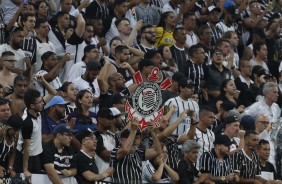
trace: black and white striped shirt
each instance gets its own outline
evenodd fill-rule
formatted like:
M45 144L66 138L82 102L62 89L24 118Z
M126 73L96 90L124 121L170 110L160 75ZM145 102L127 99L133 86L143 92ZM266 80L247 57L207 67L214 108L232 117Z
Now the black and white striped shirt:
M28 55L30 58L31 64L37 63L36 62L36 52L37 48L36 39L35 39L31 37L27 38L24 38L23 43L23 49L21 49L28 53Z
M188 59L188 55L185 49L186 48L179 48L175 45L174 44L171 48L170 46L170 50L172 54L172 57L175 61L177 65L179 71L183 73L183 67L184 63L186 63Z
M198 152L198 156L196 164L196 168L199 169L199 163L201 155L205 152L211 151L212 148L214 148L214 144L213 143L215 139L215 136L211 129L207 129L205 132L201 130L197 127L196 129L196 133L195 134L194 139L200 146L201 147ZM188 133L189 129L187 129L185 133L186 134Z
M214 149L214 147L212 150L203 154L200 159L200 172L203 173L208 173L214 176L226 176L231 173L233 172L232 164L230 156L225 156L223 160L218 159L218 158Z
M186 100L184 100L178 96L177 97L169 99L169 100L165 102L165 105L170 106L170 105L174 105L177 107L175 112L174 112L169 120L169 124L173 123L180 117L181 113L187 109L191 110L196 112L197 116L196 122L197 121L198 123L199 119L199 108L198 104L194 101L190 99ZM186 119L182 121L179 125L176 130L174 130L173 134L178 135L182 135L185 131L186 129L190 127L190 119L188 116Z
M201 80L205 79L204 78L204 73L203 66L200 64L195 64L192 60L188 60L188 61L184 63L183 68L184 69L180 70L183 74L184 73L187 78L193 81L195 87L194 91L198 93L199 92Z
M145 160L145 153L146 149L139 148L132 154L127 155L117 160L116 155L117 157L117 151L121 148L119 147L112 149L110 160L110 167L113 167L115 171L112 176L112 181L116 183L141 183L142 179L142 161Z
M251 158L246 154L244 150L241 150L237 152L236 151L232 158L232 163L234 170L239 170L240 172L240 177L244 178L251 179L255 178L255 175L259 175L261 171L259 164L259 157L256 152L252 152L252 156Z

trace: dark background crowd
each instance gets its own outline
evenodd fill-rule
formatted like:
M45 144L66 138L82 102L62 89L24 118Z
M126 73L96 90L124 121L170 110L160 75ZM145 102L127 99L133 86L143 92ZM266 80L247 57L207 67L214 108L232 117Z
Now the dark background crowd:
M282 184L282 132L281 125L282 89L282 0L93 0L0 0L0 70L0 183L36 183L38 175L45 177L45 181L57 184L68 183L88 184L93 183L145 183L214 184L233 183ZM127 110L128 104L133 105L136 101L140 104L156 105L160 108L164 106L164 113L155 122L147 120L148 127L142 132L139 125L141 113L136 109ZM172 84L161 92L161 99L152 98L150 103L143 98L135 99L135 92L138 86L154 83L161 85L168 76ZM133 77L137 71L144 83L139 84ZM151 78L157 68L159 72L153 83Z

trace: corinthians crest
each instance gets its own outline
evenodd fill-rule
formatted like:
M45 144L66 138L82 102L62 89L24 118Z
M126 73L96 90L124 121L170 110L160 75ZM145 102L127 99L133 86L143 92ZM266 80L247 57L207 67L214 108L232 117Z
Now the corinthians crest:
M164 90L171 85L171 81L169 77L168 77L159 84L157 82L163 78L163 74L159 70L157 67L153 68L151 73L148 77L148 81L144 82L143 81L140 71L136 72L134 76L135 82L138 86L132 97L132 107L127 100L126 105L126 111L128 114L128 120L129 120L135 117L139 120L139 126L142 132L147 126L149 121L153 121L158 127L159 125L158 121L162 116L165 108L161 107L162 102L162 98L161 91Z

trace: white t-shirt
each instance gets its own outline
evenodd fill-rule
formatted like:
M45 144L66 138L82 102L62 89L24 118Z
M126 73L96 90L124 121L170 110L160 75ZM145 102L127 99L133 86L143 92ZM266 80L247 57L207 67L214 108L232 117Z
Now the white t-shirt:
M197 115L197 119L196 120L198 123L199 119L199 108L198 104L194 101L190 99L189 99L186 101L177 96L177 97L167 100L164 105L171 106L169 105L174 105L177 107L175 111L169 120L169 124L173 123L179 118L181 114L184 110L189 109L195 111ZM182 121L173 133L174 134L178 135L182 135L185 131L186 129L190 127L190 117L187 117L186 119Z
M6 44L2 44L1 46L0 44L0 58L2 54L2 53L6 51L10 51L14 53L15 54L15 58L17 61L15 66L18 68L23 69L21 70L26 70L26 65L23 60L23 59L25 56L25 54L23 50L22 49L14 50L10 45Z
M42 66L42 62L41 57L45 52L50 51L55 52L55 47L53 43L52 42L44 43L40 43L37 39L36 42L37 46L36 57L36 63L33 64L33 72L34 74L38 72L41 68Z
M68 75L66 79L68 81L73 81L77 78L84 74L84 73L86 69L85 66L86 68L86 63L84 61L80 61L76 63L70 68L70 69L68 73Z

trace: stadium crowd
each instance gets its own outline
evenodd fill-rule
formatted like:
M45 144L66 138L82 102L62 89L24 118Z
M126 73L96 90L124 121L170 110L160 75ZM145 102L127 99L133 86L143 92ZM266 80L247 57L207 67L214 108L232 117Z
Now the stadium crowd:
M270 184L282 184L282 119L280 119L282 103L282 0L80 0L0 0L0 131L0 184L34 183L37 174L48 176L49 183L64 184L118 183L123 184L147 183L212 184L237 183ZM157 122L149 121L147 128L141 131L138 118L134 117L126 107L136 101L133 97L140 84L133 77L138 71L144 82L162 84L168 76L171 80L171 85L161 91L161 100L155 100L151 106L159 103L159 108L164 107L164 112ZM151 81L150 77L158 69L157 80ZM137 99L138 103L143 103L142 99Z

